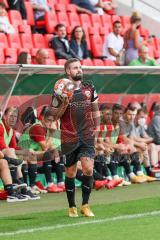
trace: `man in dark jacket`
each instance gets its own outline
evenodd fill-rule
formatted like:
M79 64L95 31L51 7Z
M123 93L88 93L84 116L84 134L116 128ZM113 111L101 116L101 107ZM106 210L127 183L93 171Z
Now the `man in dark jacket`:
M68 40L66 38L66 29L65 25L61 24L58 24L55 28L57 36L52 39L51 43L51 47L53 48L55 52L56 58L61 59L69 59L73 57L76 57L77 59L77 56L74 51L70 48Z

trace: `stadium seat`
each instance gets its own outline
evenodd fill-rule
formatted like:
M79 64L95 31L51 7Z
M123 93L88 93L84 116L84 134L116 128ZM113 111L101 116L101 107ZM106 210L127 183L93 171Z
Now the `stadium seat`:
M65 5L61 3L57 4L54 4L54 8L56 12L64 12L62 13L66 12L66 5Z
M36 54L39 49L37 48L32 48L31 51L31 56L34 57L36 56Z
M30 49L25 48L21 48L17 50L17 57L21 52L25 52L30 53Z
M104 61L104 65L107 66L116 66L114 62L113 61L109 59L105 59Z
M56 64L55 60L51 59L46 59L46 65L56 65Z
M58 0L60 4L61 3L66 5L70 3L70 0Z
M70 25L73 29L75 26L80 26L80 24L79 15L75 12L76 13L72 12L68 14Z
M46 48L47 52L48 50L49 59L55 60L56 59L55 56L54 50L50 48Z
M66 7L66 11L69 12L76 12L76 8L77 10L76 5L72 4L67 4Z
M19 11L15 10L9 10L8 12L8 16L12 25L15 26L23 25L23 23L21 15Z
M140 34L145 40L148 39L149 34L149 30L141 26L140 25L139 32Z
M7 64L16 64L17 60L17 49L13 48L6 48L8 49L4 49L5 59L4 63Z
M11 48L21 48L21 43L20 42L19 35L17 34L8 34L7 38L8 36L8 40L9 46Z
M104 66L104 64L103 60L99 59L93 59L93 65L96 66Z
M93 27L97 27L95 26L100 27L102 26L102 22L99 14L91 14L91 22Z
M123 27L126 27L126 25L130 25L130 16L121 16L121 20Z
M47 0L48 4L49 7L54 8L55 0Z
M66 61L66 59L58 59L57 62L58 65L64 65Z
M80 22L83 28L86 27L84 28L91 27L92 27L90 16L87 14L80 14L79 18L80 16Z
M116 15L112 15L111 17L112 21L112 25L115 21L120 21L121 23L121 19L120 16Z
M0 60L0 64L4 64L4 58L5 60L4 56L4 52L3 48L0 47L0 57L1 55Z
M26 48L29 49L33 48L33 44L31 35L29 34L20 34L20 37L22 48Z
M99 35L100 33L100 27L98 25L94 27L89 27L88 30L88 34L91 35Z
M103 55L102 51L103 45L102 38L98 35L94 35L90 37L91 48L93 55L95 58L100 57L104 56Z
M33 9L30 2L26 2L25 0L25 4L27 15L27 21L28 25L34 26L35 25L34 14Z
M53 13L55 12L46 12L44 19L45 19L45 26L47 33L54 33L55 29L55 27L57 24L58 23L56 14Z
M154 37L154 42L156 50L158 50L159 52L160 46L160 39L158 37Z
M4 33L0 33L0 49L3 48L8 48L8 43L6 35Z
M93 66L93 64L92 60L88 58L89 59L83 59L81 62L83 66Z
M53 37L53 34L45 34L44 37L45 41L46 41L48 49L50 47L50 43Z
M111 16L107 14L103 14L101 17L102 22L102 26L110 29L111 32L113 29Z
M99 30L100 35L104 37L105 36L109 34L111 30L111 29L108 24L108 28L106 27L100 27Z
M63 12L62 14L62 12L58 12L57 15L58 22L63 24L67 27L70 26L67 13Z
M22 24L24 25L19 25L18 28L19 33L22 33L31 34L31 29L30 25Z
M32 35L33 45L34 47L39 49L42 48L46 48L47 47L47 43L46 43L43 35L41 34L36 34L38 33Z

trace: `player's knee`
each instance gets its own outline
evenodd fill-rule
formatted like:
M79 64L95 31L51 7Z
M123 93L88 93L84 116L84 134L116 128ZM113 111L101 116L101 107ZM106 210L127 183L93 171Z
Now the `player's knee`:
M92 176L93 174L93 168L91 167L87 167L89 168L83 169L83 174L87 176Z

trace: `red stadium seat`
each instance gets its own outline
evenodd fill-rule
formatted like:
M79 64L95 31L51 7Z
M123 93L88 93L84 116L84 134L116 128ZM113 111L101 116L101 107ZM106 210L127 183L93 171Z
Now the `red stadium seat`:
M159 52L160 46L160 39L156 37L154 37L154 42L156 50L158 50Z
M102 22L99 14L91 14L91 22L93 27L101 27L102 26Z
M70 25L73 29L75 26L80 26L80 23L79 16L76 12L74 13L70 13L68 14Z
M66 5L70 3L70 0L58 0L60 4L61 3Z
M87 28L88 27L92 27L90 16L87 14L80 14L79 18L80 16L80 22L82 26L83 27Z
M121 21L124 28L126 25L130 25L130 16L121 16Z
M102 51L103 45L102 38L98 35L94 35L90 37L91 47L92 52L94 57L96 58L97 57L102 57L103 55Z
M93 64L92 60L88 58L89 59L83 59L81 62L83 66L93 66Z
M46 48L47 46L47 44L45 40L43 35L41 34L33 34L32 37L33 42L33 46L36 48L40 48L38 49L42 48Z
M56 65L56 64L55 60L51 59L46 59L46 64L44 65Z
M23 23L21 15L19 11L15 10L9 10L8 13L9 18L12 25L16 26L21 25L23 25Z
M76 9L76 5L72 4L67 4L66 7L66 11L69 12L76 12L77 8Z
M58 59L57 62L58 65L64 65L66 61L66 59Z
M8 35L8 39L9 47L12 48L21 48L21 43L20 42L19 35L17 34L10 34Z
M63 12L65 13L59 12L58 11L57 16L58 22L63 24L67 27L70 26L67 13Z
M30 2L26 2L25 0L25 4L27 15L27 21L28 25L34 26L35 25L34 14L33 9Z
M30 25L22 24L24 25L19 25L18 28L19 33L22 33L31 34L31 29Z
M139 31L141 36L146 40L148 38L149 34L149 30L141 26L140 25Z
M104 61L104 65L107 66L116 66L114 62L112 60L106 59Z
M47 44L47 47L50 47L50 43L53 37L53 34L46 34L45 33L44 38Z
M49 59L55 60L56 59L55 56L54 50L50 48L46 48L47 52L48 50Z
M96 26L94 27L89 27L88 30L89 35L99 35L100 33L100 27Z
M44 19L45 19L45 26L47 33L54 33L55 29L55 27L57 24L58 23L56 14L53 12L46 12Z
M121 19L120 16L116 15L112 15L111 20L112 18L112 24L116 21L120 21L121 23Z
M18 56L21 52L25 52L30 53L30 49L24 48L20 48L21 49L18 49L17 54Z
M4 33L0 33L0 49L3 48L8 48L8 43L6 35Z
M33 44L31 35L29 34L20 34L20 38L22 47L25 48L29 49L33 48Z
M56 12L64 12L62 13L66 12L66 5L59 3L61 4L55 4L54 7Z
M5 60L4 55L4 51L1 47L0 49L0 57L1 55L0 60L0 64L3 64L4 62L4 58Z
M110 15L106 14L102 15L101 18L103 27L106 27L104 26L109 25L111 28L112 30L112 20Z
M4 49L5 59L4 63L7 64L16 64L17 60L17 49L13 48L6 48L8 49Z
M93 59L93 65L98 66L104 66L104 64L103 60L99 59Z

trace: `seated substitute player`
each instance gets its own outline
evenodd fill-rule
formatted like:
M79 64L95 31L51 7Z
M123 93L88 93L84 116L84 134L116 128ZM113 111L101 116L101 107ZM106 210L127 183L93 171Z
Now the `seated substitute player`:
M93 130L99 126L99 119L98 98L97 94L93 86L89 83L83 82L83 73L80 62L77 58L73 58L66 61L64 68L67 76L76 86L74 93L71 99L65 98L60 97L54 92L52 104L55 116L59 117L61 121L61 144L62 154L65 154L66 158L65 165L65 170L66 174L65 183L66 190L69 206L69 217L78 217L76 205L75 200L75 179L77 171L77 161L80 160L81 162L83 174L82 187L82 201L81 212L83 216L90 217L95 216L90 209L88 203L92 187L93 177L93 169L95 152L94 145L95 135Z

